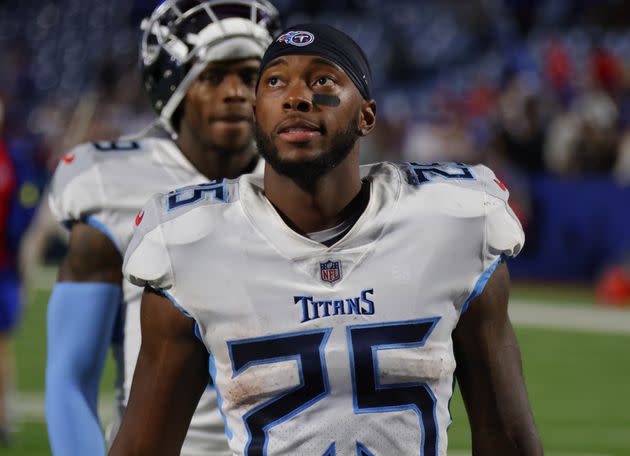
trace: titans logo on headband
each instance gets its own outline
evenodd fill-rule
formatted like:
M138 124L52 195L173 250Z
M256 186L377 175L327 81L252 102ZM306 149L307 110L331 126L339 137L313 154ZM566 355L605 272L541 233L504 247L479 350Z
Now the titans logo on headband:
M311 44L315 38L313 34L309 32L305 31L290 31L277 38L277 42L283 42L283 43L295 46L305 46Z

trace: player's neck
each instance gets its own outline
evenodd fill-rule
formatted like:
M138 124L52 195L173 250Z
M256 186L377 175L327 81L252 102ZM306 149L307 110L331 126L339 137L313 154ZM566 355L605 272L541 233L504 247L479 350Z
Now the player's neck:
M302 234L319 231L336 226L352 216L354 212L363 210L369 198L367 192L362 199L362 185L359 169L358 151L350 154L343 162L316 181L306 185L291 178L277 173L270 165L266 163L264 183L266 196L291 228Z
M177 144L182 153L198 171L210 180L226 178L232 179L236 178L245 173L252 172L255 167L257 155L254 145L249 146L240 151L234 151L216 150L209 146L184 133L178 137Z

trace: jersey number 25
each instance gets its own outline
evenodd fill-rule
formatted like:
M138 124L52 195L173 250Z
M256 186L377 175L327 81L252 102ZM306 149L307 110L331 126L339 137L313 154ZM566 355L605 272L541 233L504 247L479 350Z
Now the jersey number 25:
M426 456L437 456L438 429L435 416L436 398L426 382L383 384L379 383L378 350L419 347L423 346L439 320L439 318L347 326L346 331L350 360L355 414L410 410L414 411L418 417L422 437L419 454ZM283 423L328 395L330 390L325 357L325 346L332 329L322 329L227 342L235 378L253 365L275 363L294 359L298 367L300 384L249 410L243 418L248 432L248 440L245 447L245 456L263 456L267 454L268 433L271 428ZM358 454L371 455L363 445L357 442ZM332 455L328 450L324 455ZM335 449L333 443L329 450Z

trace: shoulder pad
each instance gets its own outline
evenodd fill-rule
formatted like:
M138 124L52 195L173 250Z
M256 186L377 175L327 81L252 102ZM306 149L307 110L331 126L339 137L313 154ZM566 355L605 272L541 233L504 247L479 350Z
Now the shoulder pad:
M51 210L59 222L70 222L78 220L90 212L97 209L102 203L102 191L97 163L96 150L92 144L86 143L76 147L62 157L55 171L51 182L49 200Z
M116 170L123 170L128 168L128 164L131 157L128 152L137 152L143 150L142 144L146 142L126 141L101 141L81 144L62 157L52 178L49 202L52 212L59 221L65 224L80 220L92 213L97 212L111 204L111 198L106 194L107 181L112 172L116 175Z
M516 256L520 251L524 243L524 234L519 221L508 204L509 192L507 188L495 175L489 168L483 165L470 165L455 162L449 163L420 163L412 162L401 165L401 170L406 176L408 183L413 186L418 186L439 183L446 183L470 191L482 193L483 198L475 200L482 202L483 207L478 207L479 202L470 208L468 200L464 206L473 214L485 215L485 262L493 263L498 256ZM449 197L448 202L453 198Z
M484 201L486 218L485 228L486 246L486 259L491 262L498 256L504 256L513 257L519 254L524 244L525 238L520 222L508 204L509 192L507 188L495 175L493 171L482 165L477 165L475 169L485 193Z
M479 191L483 191L493 196L502 200L507 201L509 197L509 192L503 183L498 180L493 172L487 167L483 165L472 165L456 162L424 163L409 162L401 166L401 170L406 176L408 184L416 186L432 183L447 183L460 186L468 187Z
M506 202L508 201L510 193L507 187L499 180L491 169L483 165L477 165L473 167L473 169L480 183L487 194Z
M171 264L161 225L161 202L163 198L163 194L156 194L149 200L135 218L135 227L133 237L125 253L123 272L126 278L132 283L138 286L149 286L166 289L172 286Z

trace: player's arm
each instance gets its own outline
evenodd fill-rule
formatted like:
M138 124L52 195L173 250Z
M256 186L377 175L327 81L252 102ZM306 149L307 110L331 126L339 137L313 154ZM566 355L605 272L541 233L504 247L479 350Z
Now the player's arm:
M150 288L145 288L141 306L141 320L142 344L133 379L129 402L118 434L110 452L110 456L148 456L179 455L192 415L209 380L208 355L204 345L195 337L193 320L187 317L165 297Z
M473 301L458 323L453 336L457 365L456 374L469 418L472 434L473 456L500 455L506 456L519 455L535 456L544 454L533 419L523 378L520 353L515 334L508 317L507 308L509 293L509 274L505 263L500 263L490 278L482 294Z
M122 257L112 241L100 230L85 223L77 223L72 227L68 250L59 270L58 281L54 287L48 304L47 319L46 406L46 416L51 448L54 455L72 456L105 455L105 444L97 413L97 400L99 383L111 338L113 325L120 305L122 273Z

